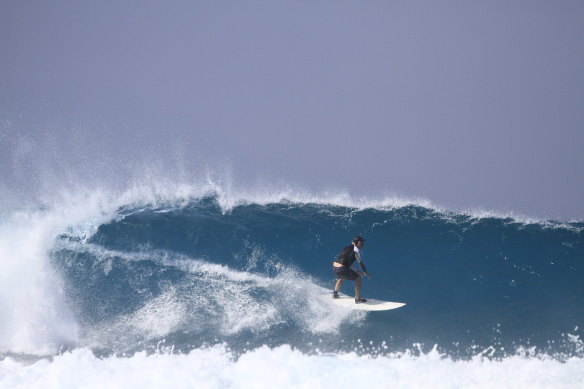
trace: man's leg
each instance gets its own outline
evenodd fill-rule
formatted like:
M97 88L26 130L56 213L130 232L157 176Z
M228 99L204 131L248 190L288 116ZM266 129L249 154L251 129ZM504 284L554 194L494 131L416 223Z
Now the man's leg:
M341 285L343 281L343 279L338 279L336 282L334 289L335 292L338 292L340 289Z
M362 297L360 297L361 281L361 277L359 276L355 281L355 299L358 300Z

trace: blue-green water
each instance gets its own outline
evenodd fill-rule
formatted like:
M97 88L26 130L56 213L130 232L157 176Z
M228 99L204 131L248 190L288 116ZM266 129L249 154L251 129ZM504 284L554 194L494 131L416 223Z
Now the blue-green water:
M407 350L428 350L433 347L454 358L468 358L480 352L496 358L515 354L519 348L532 348L560 358L583 355L582 344L578 340L584 333L584 223L524 222L508 218L482 217L439 211L417 205L371 208L357 208L319 203L280 202L263 204L243 203L227 210L220 208L217 195L213 194L181 203L119 207L114 218L101 222L91 234L79 235L73 227L59 236L50 253L50 261L63 281L64 295L79 328L79 344L101 353L155 350L163 346L186 352L206 345L225 344L237 354L264 345L288 345L306 352L336 352L353 351L375 355ZM334 281L330 263L356 234L366 237L364 256L371 279L364 279L362 296L408 303L405 307L392 311L365 313L340 310L321 297L332 289ZM346 281L342 291L352 295L353 283Z

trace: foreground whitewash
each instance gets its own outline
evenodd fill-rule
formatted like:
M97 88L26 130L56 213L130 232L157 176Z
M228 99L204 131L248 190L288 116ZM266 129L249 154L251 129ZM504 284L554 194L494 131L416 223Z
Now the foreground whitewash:
M160 354L150 355L139 353L131 357L96 358L88 349L78 349L56 357L51 361L44 359L28 366L8 358L0 362L0 388L22 388L194 388L329 388L333 386L339 388L367 387L372 388L417 388L421 387L444 388L577 388L584 382L584 358L573 358L563 362L546 357L512 356L498 362L478 357L467 361L453 361L434 351L416 357L408 353L375 358L350 353L330 355L307 355L285 346L272 349L264 347L245 353L237 360L222 347L195 350L183 355Z

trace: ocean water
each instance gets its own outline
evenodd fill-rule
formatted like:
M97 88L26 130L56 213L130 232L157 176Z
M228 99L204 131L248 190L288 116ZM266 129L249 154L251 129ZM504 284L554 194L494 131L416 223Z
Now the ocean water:
M5 211L0 216L0 388L58 387L202 387L206 388L317 387L491 387L584 387L584 223L539 220L488 213L448 211L420 201L351 199L347 197L301 196L290 194L234 194L218 188L180 185L154 189L140 187L115 195L99 189L58 195L59 199L37 206ZM365 236L364 258L372 278L363 280L362 296L408 303L402 309L380 312L351 311L335 306L324 297L335 285L330 263L355 234ZM352 294L353 283L346 281L342 292Z

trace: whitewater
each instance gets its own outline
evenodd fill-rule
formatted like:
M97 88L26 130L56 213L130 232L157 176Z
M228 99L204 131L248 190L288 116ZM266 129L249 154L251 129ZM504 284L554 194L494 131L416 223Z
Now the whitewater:
M52 194L44 202L1 211L0 221L0 388L152 387L257 388L268 387L366 387L501 388L584 388L584 251L582 222L544 220L480 211L449 211L422 200L352 198L345 194L312 194L287 190L246 192L208 182L201 185L168 183L138 185L126 191L86 188ZM334 280L330 267L333 259L355 234L366 237L365 259L372 278L364 281L362 296L408 303L407 307L385 312L346 311L318 297L331 291ZM348 281L342 291L353 293Z

